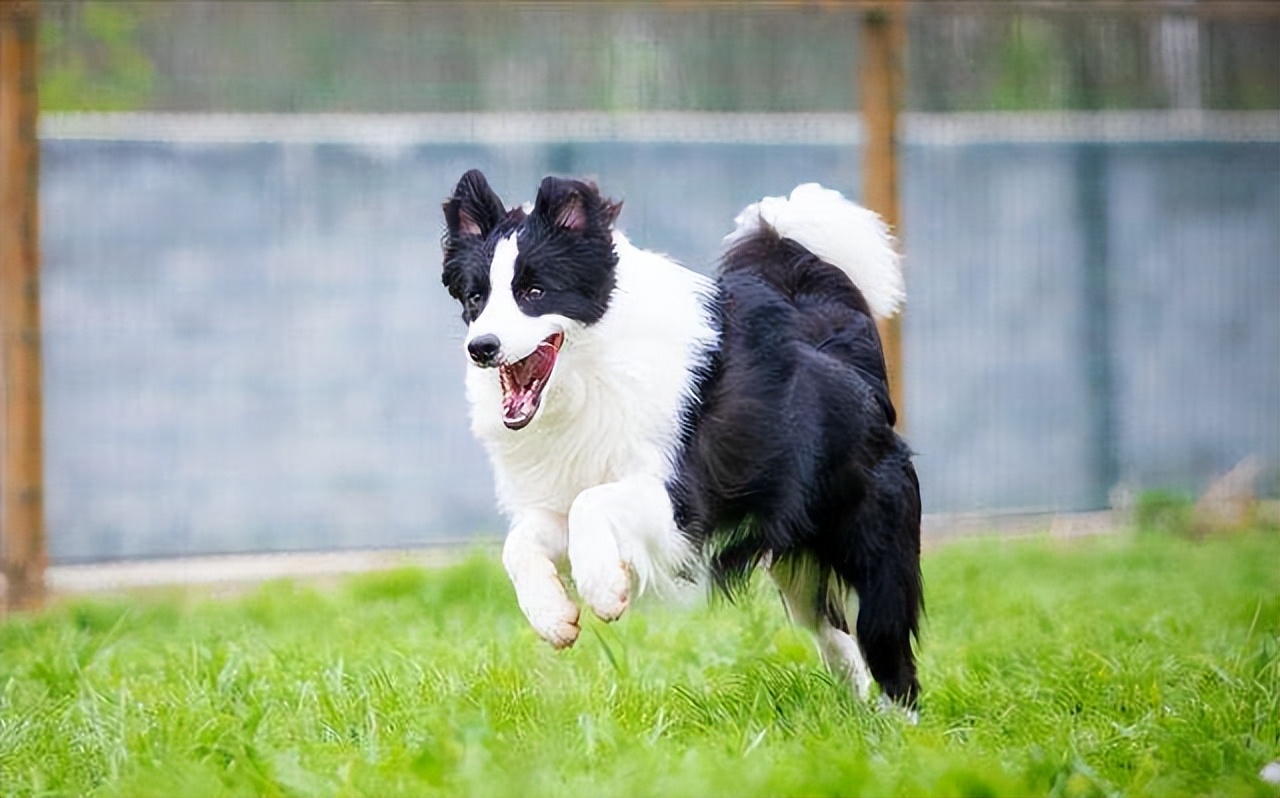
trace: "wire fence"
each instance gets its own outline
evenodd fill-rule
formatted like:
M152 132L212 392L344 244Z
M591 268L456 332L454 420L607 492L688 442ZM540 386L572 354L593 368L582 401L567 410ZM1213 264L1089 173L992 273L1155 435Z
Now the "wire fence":
M400 546L500 532L486 462L468 432L462 390L461 322L439 283L439 203L463 170L480 165L508 203L526 200L546 172L589 174L627 204L620 222L634 240L706 270L739 208L812 179L856 195L861 178L857 32L865 6L833 4L90 3L46 2L41 93L47 501L51 555L59 561L219 552ZM1280 446L1280 5L1220 3L909 3L906 112L901 125L902 226L910 298L904 322L906 417L929 512L1103 508L1118 494L1158 489L1194 492L1247 455L1264 461L1260 490L1275 494Z
M869 4L832 2L690 3L581 3L321 2L67 2L45 0L44 105L47 110L130 110L278 112L613 111L846 112L859 108L857 30ZM907 2L906 111L1157 109L1274 110L1280 107L1280 22L1270 0L1011 2Z

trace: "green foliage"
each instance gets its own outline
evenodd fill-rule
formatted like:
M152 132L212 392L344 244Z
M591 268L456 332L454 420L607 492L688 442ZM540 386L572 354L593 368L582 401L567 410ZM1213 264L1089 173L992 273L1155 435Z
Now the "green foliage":
M9 617L0 629L0 795L413 795L1055 795L1268 795L1255 773L1277 753L1279 721L1280 539L1274 529L1205 541L1147 535L1087 539L958 542L925 556L930 613L922 638L923 709L919 726L855 701L825 673L807 636L788 626L775 596L761 578L736 602L680 607L644 601L614 626L589 619L575 648L555 653L527 628L499 566L487 552L443 571L402 570L358 576L326 591L286 581L269 583L241 598L217 601L183 593L69 601L40 614Z
M1040 110L1062 108L1068 99L1064 92L1065 85L1061 75L1064 56L1055 28L1042 19L1018 17L1014 19L1008 34L1002 43L1000 66L992 93L991 102L997 110Z
M80 4L52 4L42 18L41 33L42 60L39 91L41 108L47 111L121 111L141 109L151 96L155 77L154 68L140 40L140 10L135 6L104 2L88 2Z
M1194 503L1190 497L1184 494L1170 491L1157 490L1143 493L1138 498L1134 508L1136 525L1140 531L1177 535L1189 535L1192 531Z
M863 10L852 4L718 4L528 3L505 7L445 2L147 2L143 0L63 0L43 3L42 108L58 111L131 110L242 112L643 111L842 112L856 110ZM1079 4L1008 3L969 8L966 4L916 4L907 17L906 107L919 111L1159 109L1191 102L1207 109L1274 109L1280 106L1280 52L1272 43L1276 14L1263 2L1220 14L1202 4L1080 9ZM1193 100L1175 93L1190 75Z

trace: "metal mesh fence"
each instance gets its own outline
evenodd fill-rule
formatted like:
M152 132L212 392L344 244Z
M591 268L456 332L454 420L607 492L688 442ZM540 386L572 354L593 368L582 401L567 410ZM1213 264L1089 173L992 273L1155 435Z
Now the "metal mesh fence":
M482 454L468 434L462 391L461 322L439 283L439 203L464 169L480 165L509 203L526 200L546 172L588 174L626 204L621 223L635 241L706 269L741 206L813 179L858 195L861 149L856 72L862 5L818 4L68 3L45 1L42 188L48 515L52 555L59 560L207 552L407 545L501 531ZM902 125L903 233L910 299L904 323L906 416L929 511L1072 510L1105 506L1117 489L1194 491L1247 455L1263 458L1262 490L1275 493L1280 437L1280 5L1217 3L909 3L906 111Z
M849 111L857 108L857 30L868 6L855 3L545 3L353 2L49 2L46 6L45 107L50 110L130 110L278 112L609 111ZM1280 107L1280 21L1267 0L1196 2L966 2L908 3L907 110L922 111L1146 109L1275 109Z

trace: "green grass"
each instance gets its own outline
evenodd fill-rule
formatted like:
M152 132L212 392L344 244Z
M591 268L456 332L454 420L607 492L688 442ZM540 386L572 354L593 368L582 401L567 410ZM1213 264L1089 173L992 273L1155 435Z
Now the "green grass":
M40 614L9 618L0 629L0 793L7 795L332 795L633 796L656 795L1276 795L1255 774L1280 752L1280 535L1273 529L1198 542L1166 535L1126 535L1066 542L1047 539L957 542L925 555L929 609L922 654L923 709L919 726L853 701L826 676L807 636L789 626L763 578L737 606L641 604L614 626L589 621L576 647L560 654L534 639L491 553L439 572L404 570L358 577L326 591L279 581L240 598L217 600L179 593L67 602Z

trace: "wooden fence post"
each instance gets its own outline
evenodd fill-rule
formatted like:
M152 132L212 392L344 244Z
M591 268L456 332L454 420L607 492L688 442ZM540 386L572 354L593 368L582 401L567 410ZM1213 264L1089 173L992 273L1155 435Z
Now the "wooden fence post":
M903 55L905 40L904 3L900 0L882 0L864 7L860 40L860 85L864 134L862 203L879 213L892 228L901 246L902 234L899 209L897 131L903 91ZM904 429L905 408L902 367L901 314L879 323L889 376L891 400L897 412L897 427Z
M0 0L0 324L3 334L0 362L3 379L0 401L3 405L3 427L0 431L0 495L0 544L6 588L5 603L9 609L37 607L44 598L44 575L47 558L45 538L43 496L43 423L42 419L38 196L39 164L37 78L39 20L38 0Z

